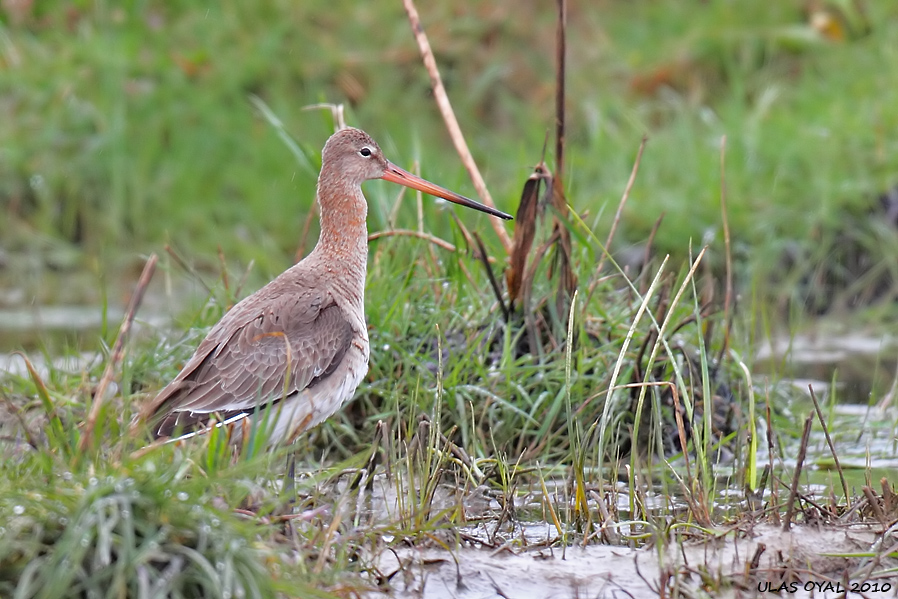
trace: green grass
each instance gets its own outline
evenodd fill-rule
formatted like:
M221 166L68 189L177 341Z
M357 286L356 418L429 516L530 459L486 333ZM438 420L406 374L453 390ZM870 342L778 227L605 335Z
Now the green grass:
M7 116L1 125L0 194L10 245L29 244L29 229L74 241L88 253L112 257L121 242L139 252L169 241L191 254L208 254L224 242L232 259L255 259L267 274L279 271L294 248L314 191L314 159L330 128L329 118L300 109L319 100L349 103L349 122L371 131L397 163L422 162L423 174L467 194L472 192L446 138L399 4L377 9L348 2L304 2L302 7L274 1L256 5L173 3L41 5L19 25L6 18L0 84ZM607 215L622 190L641 135L651 138L618 243L639 243L662 211L667 223L657 238L658 250L682 253L688 239L719 238L719 141L728 135L727 177L732 226L741 262L765 281L790 243L807 250L810 263L825 259L826 244L843 223L846 209L864 212L878 194L895 183L894 142L888 132L898 126L898 99L889 75L897 68L895 8L884 2L867 5L869 34L850 27L845 42L828 42L814 35L797 5L770 7L751 2L713 2L686 8L676 1L645 6L609 2L592 10L577 6L570 26L568 187L574 208L591 213L587 222L601 233L609 226ZM423 14L457 112L501 208L512 209L528 167L538 160L544 134L551 125L553 16L549 9L526 8L520 19L509 19L510 3L463 15L446 7L430 8ZM312 167L297 165L247 98L259 94L312 159ZM397 192L369 183L372 230L385 227L383 200ZM430 227L445 233L431 209L427 209ZM639 84L654 77L668 85Z
M732 359L717 363L722 333L720 313L699 315L700 302L685 269L667 264L651 272L658 282L642 299L618 277L604 281L590 299L579 295L563 338L575 340L541 360L515 354L517 326L502 330L488 314L491 302L483 284L470 284L460 266L472 259L442 252L439 266L415 241L405 239L379 248L370 274L393 282L368 300L392 310L370 311L372 366L356 400L324 424L300 438L295 448L300 457L296 504L284 506L293 497L281 491L284 452L234 455L213 436L134 455L145 439L126 430L136 404L174 374L196 345L197 333L219 318L220 307L201 311L182 341L162 330L133 341L117 378L122 388L101 414L94 450L78 451L91 388L104 364L73 375L52 369L44 379L6 377L0 395L20 408L32 437L11 416L0 434L4 459L0 465L0 590L29 597L115 596L138 593L142 584L157 585L163 597L351 595L358 590L393 586L379 569L379 557L408 546L453 548L482 525L506 540L516 524L544 520L552 532L544 543L560 549L573 543L658 544L660 549L746 516L746 499L738 493L749 480L747 384ZM792 470L782 462L793 449L791 416L776 414L776 477L786 481ZM686 411L689 467L678 452L671 388ZM474 516L464 506L479 491L511 509ZM711 391L717 406L737 411L728 423L700 410ZM576 257L580 279L586 281L593 266L582 249ZM667 322L660 342L650 321ZM39 575L44 564L60 574L51 578ZM721 450L734 452L733 463L721 458ZM483 341L493 330L495 342Z
M81 473L43 471L31 463L16 474L31 481L27 492L3 489L4 533L0 551L3 573L0 585L5 596L137 596L143 586L165 596L233 596L239 588L251 597L270 597L278 586L265 567L265 556L278 554L253 540L257 534L251 522L240 522L214 506L215 500L239 503L242 497L232 494L240 485L229 485L227 498L216 497L215 488L188 463L176 461L160 471L161 460L113 467L87 478Z
M564 337L577 340L562 353L539 360L516 354L518 325L502 330L488 313L492 299L464 275L462 264L483 279L467 256L440 253L441 265L415 241L401 239L377 249L370 276L397 279L367 300L393 309L371 312L372 365L358 398L327 423L302 437L295 448L301 458L298 504L290 512L320 515L286 521L280 518L283 454L235 457L213 437L134 456L145 440L126 431L135 403L175 372L196 344L193 331L183 341L164 342L165 330L132 343L120 373L121 395L112 399L96 428L96 450L78 451L92 383L103 369L99 363L82 377L52 370L45 379L7 379L2 393L32 423L30 439L15 422L7 430L1 489L7 546L0 546L0 585L28 596L65 597L89 594L133 593L147 576L170 596L227 596L227 584L254 597L314 588L340 593L370 584L379 555L398 545L440 543L451 548L458 540L458 530L469 523L462 501L481 485L509 501L549 484L556 492L537 495L560 528L555 543L569 543L595 532L602 519L593 510L587 490L601 484L603 472L614 479L622 446L638 447L630 461L639 471L656 469L653 443L662 441L660 413L671 409L663 388L616 389L611 410L603 409L613 366L623 366L615 384L641 383L634 370L643 344L654 345L647 316L635 323L628 348L622 344L639 306L653 307L659 288L685 286L684 301L671 306L671 324L679 324L696 309L685 274L662 277L647 301L617 287L620 278L604 283L591 300L577 300ZM357 511L368 491L350 484L373 451L378 455L375 488L388 487L397 500L384 511ZM636 502L622 519L623 539L642 542L662 533L661 519ZM700 371L679 365L663 350L651 369L652 378L701 380ZM681 350L694 356L697 325L678 329ZM220 309L203 310L191 327L204 328L219 317ZM652 408L632 414L639 389L648 389ZM702 392L685 383L678 385L681 401L695 403ZM36 575L35 559L61 570L52 580ZM593 266L581 250L577 256L580 280L587 280ZM646 441L630 441L635 419L642 424ZM577 483L570 490L558 483L569 471ZM693 488L699 503L707 501L712 491ZM652 475L674 485L664 470ZM602 324L589 320L602 307Z

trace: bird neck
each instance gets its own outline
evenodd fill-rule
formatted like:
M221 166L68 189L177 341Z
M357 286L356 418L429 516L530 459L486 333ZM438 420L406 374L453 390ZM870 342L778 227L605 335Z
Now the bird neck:
M346 273L352 281L351 285L363 289L366 275L367 257L367 203L359 186L347 183L338 173L333 173L323 169L318 184L318 200L320 211L320 238L313 252L320 256L327 268ZM359 291L353 288L354 295Z

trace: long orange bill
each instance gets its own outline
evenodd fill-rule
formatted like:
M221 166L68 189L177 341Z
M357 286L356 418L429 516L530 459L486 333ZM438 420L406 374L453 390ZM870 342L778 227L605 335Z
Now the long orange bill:
M387 168L381 178L449 201L460 205L475 209L506 220L512 220L512 216L503 212L487 206L432 183L405 170L388 161Z

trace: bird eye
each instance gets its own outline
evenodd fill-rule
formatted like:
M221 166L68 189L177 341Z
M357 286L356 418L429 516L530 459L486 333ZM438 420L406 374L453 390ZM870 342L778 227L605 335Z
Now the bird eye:
M370 157L372 153L372 152L369 148L365 147L363 147L359 152L360 155L364 157Z

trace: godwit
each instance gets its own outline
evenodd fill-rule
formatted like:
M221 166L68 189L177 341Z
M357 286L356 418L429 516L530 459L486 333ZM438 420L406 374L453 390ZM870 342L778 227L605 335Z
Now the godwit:
M325 420L352 397L368 369L369 343L364 312L364 294L367 260L367 203L360 186L366 180L381 178L508 220L511 216L435 185L400 168L388 161L371 137L359 129L347 128L333 134L324 146L317 191L321 229L319 241L311 253L260 290L239 302L216 324L174 380L143 408L141 415L151 423L154 437L163 437L204 427L214 414L218 422L233 422L252 417L262 419L271 428L271 442L286 441Z

